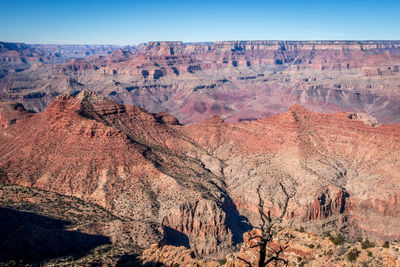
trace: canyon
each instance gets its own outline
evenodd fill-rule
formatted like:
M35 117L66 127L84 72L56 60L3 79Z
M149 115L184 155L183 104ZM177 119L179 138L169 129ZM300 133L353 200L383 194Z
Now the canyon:
M184 124L202 121L214 115L221 116L224 120L234 122L256 119L274 114L285 113L292 104L300 104L313 111L320 112L334 112L339 111L365 113L372 116L385 123L399 123L400 61L400 41L230 41L209 43L149 42L135 46L86 48L48 46L16 44L4 45L0 55L2 63L24 61L24 66L5 65L0 82L0 98L22 103L29 110L38 112L44 110L57 95L67 93L75 95L82 90L89 90L108 97L122 104L134 104L154 113L168 112ZM31 55L26 57L27 51L35 51ZM64 60L56 60L54 55L57 55ZM70 58L72 54L78 57Z
M354 240L360 237L375 240L397 240L400 236L398 198L400 187L399 172L400 124L371 126L370 120L362 121L363 116L349 113L318 114L296 104L290 107L288 112L248 122L229 123L216 116L199 123L184 125L167 113L151 113L132 105L123 105L90 91L83 91L77 95L59 95L43 112L32 114L19 105L9 103L1 108L0 163L2 208L17 207L24 212L49 201L27 194L33 190L39 190L46 199L52 194L83 201L88 208L67 212L84 216L91 205L109 216L95 220L99 225L76 227L87 234L107 237L108 242L116 246L129 245L136 251L156 243L191 248L198 256L215 258L223 257L243 241L243 234L259 223L256 189L260 185L268 209L277 214L281 197L276 182L282 182L288 189L297 191L282 225L305 228L314 233L339 232ZM15 185L13 193L7 193L11 185ZM55 215L41 211L43 216Z
M187 260L191 264L211 264L213 259L226 259L228 266L241 266L235 259L249 243L249 231L259 224L257 187L265 199L265 208L275 215L279 214L283 196L278 183L296 193L281 224L286 229L305 229L307 233L295 234L300 241L292 241L293 260L300 256L306 259L314 252L299 243L317 240L328 252L330 241L322 239L323 233L342 234L350 243L360 239L393 242L400 239L400 213L398 196L400 192L400 41L229 41L209 43L150 42L133 46L36 45L0 42L0 208L2 229L0 261L19 259L28 264L46 261L50 266L99 264L122 265L124 261L158 262L163 257L170 266L178 260ZM396 264L396 244L386 258ZM58 247L56 241L59 236L66 247ZM33 245L46 243L42 250ZM50 225L51 231L46 232L45 227Z

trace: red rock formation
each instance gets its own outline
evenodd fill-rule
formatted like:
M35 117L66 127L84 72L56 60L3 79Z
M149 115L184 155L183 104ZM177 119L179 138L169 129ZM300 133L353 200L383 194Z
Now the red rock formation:
M201 43L187 44L180 42L148 42L135 48L125 47L114 51L112 47L69 47L78 57L87 50L99 54L111 52L108 56L90 56L84 59L72 59L68 62L57 64L44 64L48 62L54 63L54 54L60 53L67 57L73 53L63 46L25 46L48 56L40 63L25 71L32 63L28 62L17 72L5 63L3 78L0 77L0 98L22 102L28 110L41 111L59 94L65 93L76 94L82 90L91 90L111 98L120 103L139 105L154 113L169 112L183 123L199 122L214 115L222 116L224 120L233 122L254 120L268 115L286 112L290 106L297 103L317 112L335 112L340 111L366 113L385 123L399 122L400 114L397 108L400 102L399 83L400 50L398 41L315 41L305 42L283 41L234 41L230 42Z
M146 227L145 231L138 230L133 243L144 247L162 238L160 232L163 218L172 212L174 207L187 205L189 212L197 212L193 219L197 223L184 230L201 254L210 254L232 245L231 230L225 225L224 214L219 200L224 193L218 190L222 179L203 167L201 162L188 155L188 150L200 154L206 154L179 135L170 127L175 126L174 120L166 114L150 114L134 106L124 106L90 92L83 92L75 97L68 95L60 95L43 113L35 114L6 128L0 142L0 169L7 179L0 179L5 182L44 189L66 195L78 197L83 200L100 205L117 216L137 221L136 228L145 223ZM202 211L207 207L210 214L220 214L219 217L202 216L196 207ZM205 240L198 236L202 233L215 242ZM220 225L214 225L218 218Z
M23 105L15 103L9 102L0 102L0 129L9 127L11 124L15 124L18 121L31 116L33 115L24 109Z
M177 240L171 244L178 245L186 245L192 248L199 255L217 254L225 247L219 246L217 244L232 244L232 233L226 228L226 216L224 212L215 202L202 200L197 202L182 206L177 209L172 210L170 214L164 218L162 224L164 228L164 239L161 243L169 244L170 240L174 240L179 237L176 236L176 232L167 230L170 229L174 229L178 232L187 235L190 239L190 244L187 239L187 244L185 244L184 240ZM169 232L171 236L167 236Z
M28 116L7 127L0 136L0 181L42 189L76 197L101 206L119 217L146 224L147 230L138 232L133 241L142 247L162 239L162 225L175 231L201 254L221 253L237 242L246 228L240 215L245 215L253 226L258 224L256 187L261 184L267 207L275 214L279 212L280 189L275 184L281 180L290 190L294 189L298 192L289 206L289 219L296 224L303 224L320 232L330 227L355 229L375 238L393 239L399 236L399 213L397 196L400 191L399 171L400 125L383 125L374 127L349 118L348 113L322 114L312 112L299 105L293 105L286 114L233 124L225 122L219 117L214 117L201 123L183 126L167 114L152 114L134 106L122 105L90 92L83 92L75 97L69 95L59 96L44 112Z
M309 208L305 219L308 220L324 219L335 214L344 213L348 208L346 205L346 198L348 198L347 193L342 190L338 190L335 195L333 199L331 198L329 190L324 191L320 195L315 198L313 203Z

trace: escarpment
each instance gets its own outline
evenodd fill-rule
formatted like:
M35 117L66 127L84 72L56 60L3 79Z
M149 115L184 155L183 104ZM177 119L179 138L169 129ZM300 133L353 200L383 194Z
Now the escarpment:
M399 88L400 41L229 41L209 43L150 42L133 47L112 47L38 46L3 43L0 55L2 70L0 74L0 98L22 103L28 111L42 111L60 94L68 93L74 95L83 90L89 90L108 97L121 104L134 104L154 113L168 112L184 124L202 121L214 115L221 116L225 120L231 122L250 121L274 114L285 113L292 104L300 104L316 112L337 112L364 113L384 123L398 123L400 116L398 108L400 100ZM72 52L67 51L74 51L78 56L70 58Z
M15 184L75 197L92 205L97 205L120 220L111 226L119 229L110 241L123 240L144 248L153 243L181 245L195 249L197 254L211 257L224 254L242 241L243 233L259 224L257 186L262 185L261 192L267 199L265 205L274 214L279 213L279 189L276 182L283 181L288 189L296 191L295 198L290 203L284 223L309 228L321 233L326 230L339 229L352 238L359 234L375 239L396 239L399 235L398 218L400 213L396 196L400 191L399 169L400 133L398 125L370 125L358 120L346 113L321 114L310 111L299 105L294 105L286 113L238 123L229 123L216 116L197 124L181 125L177 119L166 113L149 113L139 107L120 104L92 92L84 91L76 95L61 95L42 112L34 114L28 113L19 105L8 104L2 111L2 126L0 130L0 180L2 184ZM121 234L128 225L136 231Z

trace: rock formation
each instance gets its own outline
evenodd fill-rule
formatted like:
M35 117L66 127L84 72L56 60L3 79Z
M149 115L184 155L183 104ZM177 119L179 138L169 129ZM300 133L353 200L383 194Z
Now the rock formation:
M202 121L214 115L222 116L226 121L236 122L256 119L270 115L286 112L290 106L297 103L317 112L342 112L365 113L385 123L399 123L400 113L398 109L400 101L399 89L400 41L312 41L306 42L284 41L231 41L210 43L150 42L133 47L116 47L34 46L15 44L16 48L0 51L0 58L13 59L8 53L35 50L31 57L23 56L26 61L21 68L2 65L2 76L0 76L0 97L5 100L10 100L23 103L27 110L42 111L52 102L57 95L68 93L75 95L83 90L90 90L111 98L120 103L138 105L154 113L167 112L173 115L183 124ZM94 54L86 58L72 59L65 61L65 57L80 57L87 53ZM56 54L63 55L61 62L54 60ZM50 56L35 56L35 52Z
M92 92L84 91L75 96L61 94L42 112L35 114L28 113L19 105L8 105L0 110L0 183L13 184L74 197L91 205L97 205L112 215L122 220L120 231L111 238L111 242L125 242L144 248L153 243L183 245L204 256L215 257L225 254L241 242L243 233L258 223L256 188L261 185L261 192L266 198L265 204L274 214L279 208L274 204L280 197L276 182L282 182L289 188L295 186L298 192L290 205L283 225L301 226L320 234L325 231L340 231L348 238L366 237L378 240L394 240L400 237L398 195L400 191L399 168L400 152L400 125L384 125L374 127L349 117L348 113L321 114L310 111L299 105L294 105L285 113L251 121L228 123L215 116L199 124L182 125L173 117L164 113L152 114L136 106L122 105ZM131 232L122 234L128 226Z
M352 242L343 241L342 244L335 245L329 238L309 233L300 232L294 229L286 229L280 237L286 248L282 254L285 259L289 261L289 266L357 266L368 265L377 266L381 265L394 267L399 265L400 247L399 242L388 243L388 247L382 247L382 243L376 243L364 241ZM145 266L174 266L174 265L210 267L218 266L235 267L258 266L257 261L259 256L257 249L251 247L256 243L254 239L250 240L250 236L257 234L253 231L245 234L243 238L244 242L239 251L229 254L223 259L218 260L200 259L195 257L193 251L184 247L166 246L153 245L148 248L137 258L137 262ZM266 266L285 266L285 264L272 262ZM276 250L277 244L272 242L271 247ZM367 248L365 244L371 245ZM357 255L352 257L347 255Z
M131 240L136 245L144 247L163 238L163 223L167 217L173 215L174 208L186 205L189 213L198 210L192 218L182 217L182 221L170 221L169 227L190 237L190 240L202 254L217 253L233 244L232 231L227 227L229 218L225 216L223 199L226 198L226 192L220 190L223 185L222 177L216 175L204 167L202 162L194 156L207 157L206 151L193 144L185 137L179 135L173 127L180 125L169 124L159 118L169 118L165 115L150 114L134 106L123 106L96 94L85 91L74 97L67 95L61 95L43 112L18 121L1 132L1 170L5 174L3 180L25 186L38 188L70 196L75 196L85 201L99 205L119 217L138 222ZM202 215L203 210L207 208L214 217ZM188 226L188 220L193 220L194 225ZM206 242L201 236L207 236L210 241Z

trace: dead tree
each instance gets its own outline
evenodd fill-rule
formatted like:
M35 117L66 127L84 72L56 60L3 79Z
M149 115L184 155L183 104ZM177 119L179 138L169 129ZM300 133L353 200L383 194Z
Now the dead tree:
M273 218L271 215L271 211L269 210L265 214L264 207L264 201L261 195L260 190L260 185L257 189L257 193L259 198L258 211L260 216L261 222L260 226L254 228L259 229L261 233L251 237L249 240L257 240L256 244L251 246L250 248L259 248L259 256L258 267L264 267L269 263L274 262L276 267L278 264L278 262L283 262L287 267L288 261L285 259L280 257L280 254L284 251L286 247L280 244L280 240L281 239L277 238L278 249L275 249L270 245L274 238L277 233L275 230L276 226L281 223L283 219L287 212L288 204L290 199L293 198L296 192L288 193L284 185L280 182L279 184L283 193L285 197L283 204L281 207L281 213L279 217ZM249 262L239 257L239 259L245 262L251 266ZM272 252L272 256L267 257L268 252Z

